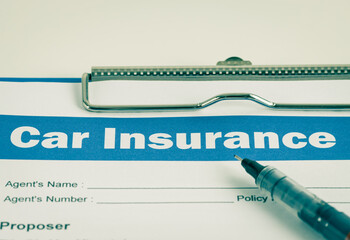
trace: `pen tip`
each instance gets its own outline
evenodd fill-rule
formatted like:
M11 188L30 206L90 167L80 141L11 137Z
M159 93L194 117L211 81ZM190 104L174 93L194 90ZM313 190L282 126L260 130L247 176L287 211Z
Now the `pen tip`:
M240 157L236 155L234 155L235 158L240 161L242 161L244 160Z

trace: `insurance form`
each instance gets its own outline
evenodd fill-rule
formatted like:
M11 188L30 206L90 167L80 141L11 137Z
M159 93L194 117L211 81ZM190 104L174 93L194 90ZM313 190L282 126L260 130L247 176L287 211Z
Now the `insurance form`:
M222 239L321 239L320 235L259 190L234 158L235 154L253 159L278 168L339 210L350 215L350 137L350 114L345 112L282 112L267 110L253 104L240 102L219 104L217 109L230 109L222 114L215 114L215 108L194 113L118 114L89 113L82 108L80 101L80 83L46 79L26 82L6 80L0 83L1 113L0 138L0 239ZM96 92L103 102L109 100L109 96ZM263 86L256 83L257 90L270 94ZM255 225L256 231L252 232L247 229L247 223ZM104 91L111 91L109 83L104 86ZM300 83L311 89L313 83ZM235 85L234 90L240 89L241 85ZM225 84L219 87L227 89Z

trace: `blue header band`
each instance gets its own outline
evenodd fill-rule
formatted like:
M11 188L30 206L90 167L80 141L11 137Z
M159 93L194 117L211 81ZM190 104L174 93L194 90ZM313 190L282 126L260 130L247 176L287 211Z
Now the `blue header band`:
M229 116L197 117L149 118L102 118L17 116L0 115L0 142L1 148L0 159L78 160L115 160L206 161L217 161L234 160L234 154L244 157L260 160L340 160L350 159L350 117L293 117L271 116Z

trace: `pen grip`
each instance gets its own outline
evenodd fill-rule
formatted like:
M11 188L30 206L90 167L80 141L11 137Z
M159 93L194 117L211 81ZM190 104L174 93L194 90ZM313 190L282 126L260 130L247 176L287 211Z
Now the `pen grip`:
M261 189L271 193L271 198L282 202L289 206L300 218L321 234L328 239L338 240L348 240L350 231L350 218L346 215L338 211L294 181L278 170L271 167L264 168L256 179L256 183Z
M324 202L325 203L321 204L317 210L317 214L316 215L306 209L302 209L298 214L298 216L316 230L320 232L322 235L328 239L350 240L350 218L343 213L338 211L334 208L328 204Z

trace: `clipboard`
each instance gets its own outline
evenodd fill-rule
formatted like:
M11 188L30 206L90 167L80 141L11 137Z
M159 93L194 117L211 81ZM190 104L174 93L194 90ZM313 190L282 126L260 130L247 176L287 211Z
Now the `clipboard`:
M349 188L344 185L348 167L348 141L349 117L311 117L303 111L285 116L276 111L268 111L279 116L252 116L234 113L229 116L191 116L169 117L161 114L151 117L139 114L143 109L127 109L135 114L127 117L121 113L87 112L80 104L81 79L60 80L56 79L16 79L22 83L4 83L4 91L13 89L17 95L10 100L13 110L0 116L3 121L1 144L6 150L1 153L1 177L7 181L15 175L27 183L36 175L35 181L51 187L58 182L65 182L70 186L78 186L79 191L48 192L46 188L33 188L26 192L19 189L11 189L10 184L1 191L8 196L14 193L20 193L25 197L33 195L40 197L44 204L50 206L50 222L43 221L48 213L40 213L42 205L32 202L22 206L28 208L26 213L34 218L29 222L24 220L20 222L11 221L9 216L22 216L12 212L17 207L9 200L0 206L5 237L13 237L20 233L5 229L6 224L19 224L35 236L51 236L62 226L67 227L62 236L92 236L103 231L107 237L121 236L119 228L128 228L126 235L139 237L133 225L144 226L146 236L155 234L151 226L164 224L184 228L188 226L183 220L183 213L191 222L191 234L196 234L199 229L205 229L202 233L217 234L218 230L216 219L224 219L228 230L219 233L233 238L244 236L244 225L232 231L232 222L242 220L242 216L256 222L258 235L280 218L274 217L261 223L266 216L261 207L255 209L254 204L264 204L274 209L274 202L257 192L255 186L239 172L238 162L232 162L233 154L248 155L260 161L271 160L273 165L283 169L291 175L301 178L304 185L320 191L328 197L340 193L331 202L347 209L346 199L349 194L341 194ZM308 235L317 240L317 235L302 226L298 226L295 237ZM293 74L290 78L259 79L262 84L280 81L299 81ZM66 133L69 140L66 147L55 142L58 132ZM315 165L318 169L313 175L319 185L312 185L313 180L304 173L313 171ZM346 69L339 66L341 73L338 80L347 80ZM282 228L274 231L273 236L285 236L287 232ZM61 211L66 211L69 221L58 221ZM159 213L153 221L142 221L150 216L145 213ZM330 180L323 177L329 172L334 176L344 176ZM35 92L38 101L25 95ZM67 204L50 205L55 201L67 201ZM236 81L225 75L220 81ZM86 83L104 84L95 79ZM248 79L238 78L240 82L252 82ZM57 228L47 231L53 222ZM88 218L92 211L97 218ZM129 212L133 212L135 218L129 218ZM203 214L209 214L211 218L202 218ZM273 214L282 214L277 208ZM22 149L20 140L27 145ZM82 141L72 141L74 136ZM231 67L242 69L244 65ZM112 77L100 81L112 81ZM182 111L197 108L176 109ZM168 109L147 109L151 111ZM24 130L22 137L17 134ZM108 71L101 74L109 76ZM137 81L142 81L144 76L140 77ZM190 80L196 81L197 75ZM117 80L125 80L124 76ZM212 80L201 78L207 82ZM236 141L240 136L242 141ZM32 107L27 113L28 106Z

